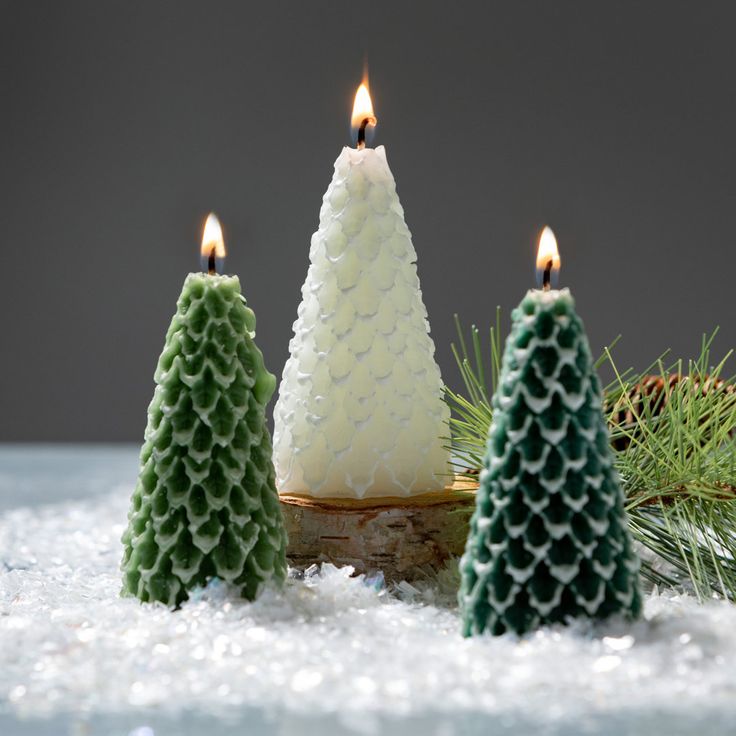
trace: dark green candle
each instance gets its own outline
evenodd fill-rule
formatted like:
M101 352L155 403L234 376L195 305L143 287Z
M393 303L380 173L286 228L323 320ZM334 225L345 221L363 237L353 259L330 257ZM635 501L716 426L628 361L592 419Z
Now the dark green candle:
M275 389L275 377L266 370L261 353L255 343L255 316L242 297L238 277L194 272L186 278L155 374L156 389L149 410L138 481L131 502L128 528L124 534L123 593L175 606L187 598L189 590L215 577L235 585L245 598L253 599L264 582L285 579L285 533L275 484L270 435L265 422L265 408ZM209 262L213 272L216 252L213 248Z
M471 530L461 565L462 582L459 597L465 635L508 632L525 633L543 624L565 622L575 617L604 618L617 613L636 617L642 607L638 586L638 559L632 547L623 506L623 496L601 407L601 392L584 329L568 290L531 290L512 314L513 326L505 348L499 385L493 400L493 417Z

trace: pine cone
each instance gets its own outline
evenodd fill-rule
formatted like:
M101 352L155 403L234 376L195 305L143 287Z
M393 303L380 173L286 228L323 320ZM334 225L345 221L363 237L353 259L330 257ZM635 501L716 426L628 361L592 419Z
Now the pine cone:
M705 396L714 391L724 391L729 394L736 392L736 385L727 382L720 378L713 378L706 374L702 381L699 375L691 376L672 373L666 377L659 375L647 375L627 393L626 397L622 396L613 402L607 396L604 400L604 409L609 419L609 423L614 430L625 430L636 437L639 418L643 415L648 418L655 419L661 415L673 391L678 384L688 383L692 394ZM613 439L612 443L615 450L622 451L628 448L631 442L631 436L621 434Z

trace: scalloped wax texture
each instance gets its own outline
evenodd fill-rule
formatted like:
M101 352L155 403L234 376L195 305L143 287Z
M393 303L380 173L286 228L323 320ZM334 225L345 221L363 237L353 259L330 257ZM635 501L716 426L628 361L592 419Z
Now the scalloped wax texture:
M448 482L448 452L442 447L449 411L442 398L442 385L417 274L416 255L383 147L359 150L345 148L337 159L333 179L323 199L319 228L312 238L309 267L275 410L274 456L279 492L327 497L403 496L442 489Z
M156 388L149 409L138 482L132 497L128 528L124 534L123 593L176 606L188 597L187 591L215 576L239 587L244 597L252 600L266 580L284 580L286 536L275 486L271 441L265 420L265 408L275 389L275 377L266 370L260 350L254 343L255 315L242 298L238 277L192 273L186 279L155 375Z
M470 532L461 566L462 581L459 597L465 635L512 632L523 634L543 624L566 621L572 617L604 618L616 613L638 616L641 606L638 584L638 560L632 548L623 507L623 495L613 461L608 432L601 410L601 393L582 323L574 311L574 301L567 289L547 292L530 291L512 316L513 326L505 348L501 377L493 400L494 414Z

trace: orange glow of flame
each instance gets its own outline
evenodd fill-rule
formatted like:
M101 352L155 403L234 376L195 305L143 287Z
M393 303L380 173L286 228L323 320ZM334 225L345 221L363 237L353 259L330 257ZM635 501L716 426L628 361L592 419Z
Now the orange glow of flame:
M356 92L351 119L351 127L356 130L359 129L364 120L368 119L371 126L377 125L377 119L374 114L372 101L369 92L367 78L361 84Z
M201 249L201 254L203 259L209 258L213 251L215 258L222 259L226 256L226 251L221 226L217 217L214 213L210 213L205 223L202 240Z
M553 231L549 226L545 226L540 236L536 262L536 266L537 272L544 272L551 265L551 274L556 275L559 271L561 262L556 238Z

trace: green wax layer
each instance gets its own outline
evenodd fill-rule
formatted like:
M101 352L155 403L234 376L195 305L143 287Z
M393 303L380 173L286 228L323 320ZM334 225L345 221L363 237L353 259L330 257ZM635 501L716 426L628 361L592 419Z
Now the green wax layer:
M633 551L623 506L623 495L614 465L607 427L601 409L601 392L584 329L568 290L529 293L513 313L513 326L505 348L499 386L493 401L494 412L474 515L461 568L462 582L459 596L465 636L491 631L525 633L543 624L568 621L572 617L604 618L616 613L638 616L642 606L638 586L638 559Z
M175 606L187 598L189 590L216 576L239 587L244 597L252 600L266 580L284 580L286 536L275 486L271 440L265 421L265 408L275 389L275 377L266 370L261 352L254 342L255 316L242 297L238 278L191 273L185 281L155 374L156 389L149 410L138 481L132 497L128 528L123 536L123 593Z

